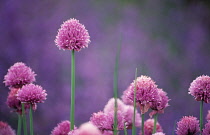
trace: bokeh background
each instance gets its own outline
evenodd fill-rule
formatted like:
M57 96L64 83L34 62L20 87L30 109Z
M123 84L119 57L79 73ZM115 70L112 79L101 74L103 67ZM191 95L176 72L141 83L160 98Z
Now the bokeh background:
M58 49L55 45L54 41L58 29L63 22L70 18L75 18L85 25L88 30L91 37L91 43L88 48L76 53L76 114L75 118L77 127L84 122L88 121L92 113L102 110L107 101L113 96L113 75L115 59L118 44L122 42L121 52L119 66L119 97L123 92L134 79L135 72L135 68L138 68L138 75L147 75L154 79L159 87L166 91L171 101L169 102L170 106L165 111L165 113L159 116L159 122L162 126L165 133L169 135L173 133L175 123L185 115L199 116L199 102L196 102L188 93L188 89L191 82L199 75L210 75L210 2L206 0L133 0L73 0L69 1L61 0L44 0L40 1L16 0L0 0L0 7L0 82L2 82L8 68L17 62L24 62L34 70L37 75L36 79L36 83L46 89L48 94L46 102L38 105L38 109L34 114L35 135L48 135L57 124L63 120L69 120L70 92L70 78L71 56L69 51L63 51ZM5 103L9 90L5 87L3 83L0 83L0 120L8 122L15 130L17 123L17 115L10 110ZM210 104L205 104L204 117L210 108Z

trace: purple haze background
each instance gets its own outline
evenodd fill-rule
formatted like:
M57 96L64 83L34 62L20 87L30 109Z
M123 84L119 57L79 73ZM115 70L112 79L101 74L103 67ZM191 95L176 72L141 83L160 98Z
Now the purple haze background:
M196 102L188 93L188 89L191 82L199 75L210 75L210 3L206 1L200 2L192 0L174 0L170 1L164 0L149 1L143 0L134 0L130 2L123 0L108 0L104 1L92 0L70 1L58 0L28 1L2 0L0 3L0 30L1 34L0 39L1 43L0 64L0 75L2 82L8 68L15 63L20 61L25 63L33 69L37 75L36 79L36 83L46 89L48 94L46 102L38 105L38 108L34 115L35 134L43 135L50 134L51 131L60 121L69 119L70 93L70 52L59 50L55 45L54 40L58 29L62 22L70 18L75 18L85 25L88 30L91 37L91 42L88 48L76 53L76 114L75 118L77 126L89 120L92 113L103 109L106 103L113 95L113 75L115 58L117 50L117 46L122 36L122 46L119 67L119 97L123 92L134 79L135 69L137 67L139 71L138 75L147 75L154 79L160 88L167 92L170 99L170 106L166 109L164 114L159 116L159 122L162 126L165 134L172 134L175 122L176 122L185 115L199 116L199 102ZM11 113L9 108L5 104L9 89L2 83L0 85L1 94L0 99L0 120L7 121L16 130L17 118L16 113ZM209 105L205 104L204 116L206 116Z

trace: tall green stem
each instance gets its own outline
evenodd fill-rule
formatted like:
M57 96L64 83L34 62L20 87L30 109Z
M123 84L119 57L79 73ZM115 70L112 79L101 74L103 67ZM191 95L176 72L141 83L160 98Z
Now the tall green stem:
M70 112L71 110L70 117L71 124L70 129L73 130L74 128L74 119L75 105L75 55L74 50L72 50L71 57L71 108Z
M21 127L22 121L22 117L19 113L18 115L18 124L17 135L21 135Z
M27 135L27 126L26 121L25 110L25 106L23 102L22 104L22 115L23 123L24 135Z
M33 135L34 131L33 133L33 115L32 112L33 114L32 109L32 105L30 105L30 135Z
M144 135L144 114L142 114L142 135Z
M124 121L124 135L128 135L127 132L126 126Z
M154 123L153 130L153 134L156 133L156 127L158 114L156 113L154 116Z
M200 135L202 135L203 125L203 99L200 103Z
M136 117L135 119L136 113L136 89L137 75L137 69L136 67L135 76L135 82L134 95L134 105L133 103L134 107L133 117L132 130L132 135L136 135L136 131L135 122Z

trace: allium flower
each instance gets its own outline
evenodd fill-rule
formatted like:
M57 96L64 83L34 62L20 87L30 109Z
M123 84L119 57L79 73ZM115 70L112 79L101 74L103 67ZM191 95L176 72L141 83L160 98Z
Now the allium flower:
M204 127L203 131L202 135L210 135L210 121L207 121L209 122L205 124L205 129Z
M133 120L134 111L134 107L129 105L127 105L125 111L124 110L124 115L126 127L127 129L131 129L132 127L132 121L133 123L132 119ZM140 127L141 125L141 117L139 113L138 113L136 109L135 118L135 125L136 127Z
M61 27L58 31L58 33L55 40L56 45L60 48L58 49L68 50L72 50L79 51L83 48L88 47L88 45L90 42L90 37L88 31L86 30L84 25L80 24L78 20L74 19L70 19L66 21L61 25Z
M16 63L12 66L9 68L7 73L4 77L4 80L5 86L15 87L16 88L21 88L23 85L31 83L35 81L35 78L36 74L30 69L32 68L27 67L25 64L21 62L18 62Z
M151 135L165 135L165 134L161 132L158 132L153 134Z
M151 103L151 107L149 107L153 110L150 114L150 116L151 118L154 114L159 113L164 113L164 109L168 106L170 105L168 104L169 100L166 91L165 93L162 89L158 89L158 95L159 99L158 97L154 102Z
M67 121L63 121L56 126L58 127L55 127L51 133L51 135L68 135L68 134L70 131L70 122L66 120ZM76 129L76 127L73 128Z
M210 77L206 75L204 75L197 77L191 84L189 90L189 94L190 94L198 101L204 101L205 103L209 103L210 101Z
M105 131L107 130L103 131L102 135L113 135L113 131ZM118 132L117 135L119 134Z
M16 95L19 89L15 88L10 88L10 90L9 94L7 98L6 104L12 109L14 109L14 111L20 114L22 114L22 108L21 101L17 99L17 96ZM30 108L30 105L29 104L25 104L25 111Z
M143 114L149 110L151 102L154 102L158 97L158 90L157 86L153 80L149 77L145 76L141 76L137 78L136 87L136 102L137 106L140 106L141 113ZM124 94L124 99L128 100L128 101L133 103L134 99L135 79L130 85L129 87Z
M145 121L144 126L144 135L152 135L154 124L154 119L149 119ZM162 128L158 122L157 121L156 127L156 131L159 132L163 132Z
M108 113L114 111L115 103L115 99L113 98L111 98L105 106L104 109L104 113ZM117 99L117 107L118 111L124 112L125 110L126 105L119 99Z
M210 119L210 110L208 110L208 113L206 117L207 121L209 121Z
M46 95L47 97L46 91L42 89L42 87L37 85L31 84L27 84L29 85L24 85L21 90L18 91L17 95L17 99L21 101L23 103L28 103L33 105L37 103L41 103L45 101L43 100L46 100Z
M102 134L97 127L90 122L88 122L83 124L79 127L79 131L78 134L73 134L76 135L102 135Z
M199 131L199 122L196 117L190 116L185 116L178 122L177 123L177 129L176 131L177 135L190 135L188 134L192 135L196 135Z
M0 121L0 135L15 135L15 132L7 123Z

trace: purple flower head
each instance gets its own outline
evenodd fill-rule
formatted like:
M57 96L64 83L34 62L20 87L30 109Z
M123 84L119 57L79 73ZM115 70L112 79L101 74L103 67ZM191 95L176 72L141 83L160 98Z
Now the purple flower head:
M56 126L58 127L55 127L51 133L51 135L68 135L68 134L70 131L70 122L66 120L67 121L63 121ZM76 129L76 127L73 128Z
M107 130L103 131L102 135L113 135L113 131L105 131ZM118 135L118 134L117 133L117 135Z
M144 114L146 112L147 112L150 107L151 102L154 102L158 97L158 90L157 86L153 80L149 77L145 76L141 76L137 78L136 87L136 102L137 106L140 106L141 113ZM133 103L134 99L135 79L130 85L128 89L124 92L125 96L124 94L123 98L129 101L126 102L130 102Z
M165 134L161 132L158 132L153 134L151 135L165 135Z
M206 120L209 121L210 119L210 110L208 110L208 115L207 113Z
M165 93L162 89L158 89L158 95L159 99L158 97L154 102L151 103L151 107L149 107L153 110L151 114L150 112L150 116L151 118L154 114L159 113L164 113L164 109L170 105L168 104L169 100L166 91Z
M7 74L4 76L4 80L5 86L8 86L16 88L20 88L24 85L31 83L35 81L35 78L36 74L30 69L32 68L27 67L24 63L20 62L15 63L14 65L9 68Z
M113 98L111 98L105 106L104 108L104 112L107 113L114 111L115 103L115 99ZM118 111L124 112L126 105L119 99L117 99L117 107Z
M189 90L189 94L190 94L198 101L204 101L205 103L209 103L210 101L210 77L206 75L204 75L197 77L191 84Z
M15 88L10 88L10 91L8 96L7 99L6 103L8 106L9 107L15 111L13 112L16 112L20 114L22 114L22 108L21 101L17 99L17 96L16 96L19 89ZM25 113L30 107L30 105L29 104L25 104Z
M102 134L98 128L90 122L89 122L82 124L77 131L78 132L71 135L102 135Z
M205 129L204 127L202 135L209 135L210 133L210 121L208 121L205 125Z
M32 84L27 84L29 85L24 85L21 90L18 91L17 95L17 99L21 101L23 103L28 103L33 105L37 103L43 103L46 98L47 95L45 90L42 90L44 89L40 86Z
M7 123L0 121L0 135L15 135L15 132Z
M90 42L90 37L88 32L85 28L85 26L78 22L80 21L73 18L66 21L61 25L61 27L58 31L58 33L55 40L55 44L60 48L58 49L68 50L72 50L79 51L83 48L88 47L88 45Z
M199 122L196 117L190 116L185 116L178 122L177 123L177 129L176 131L177 135L188 135L188 134L192 135L196 135L199 131Z
M145 121L144 126L144 135L152 135L154 124L154 119L149 119ZM163 132L162 128L158 122L157 121L156 127L156 131L159 132Z
M125 111L124 110L124 115L126 127L127 129L131 129L132 127L132 123L134 112L134 107L129 105L127 105ZM141 117L139 113L138 113L136 109L135 120L135 125L136 127L140 127L141 125Z

